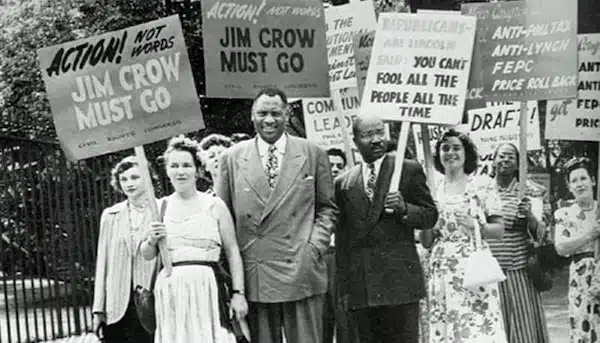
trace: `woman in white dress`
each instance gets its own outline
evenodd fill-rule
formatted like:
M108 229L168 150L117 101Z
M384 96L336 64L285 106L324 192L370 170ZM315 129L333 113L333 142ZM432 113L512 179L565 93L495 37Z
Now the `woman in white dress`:
M155 342L174 343L200 342L207 343L233 343L236 339L233 333L224 326L228 313L220 313L218 287L213 267L218 262L222 246L227 256L232 276L232 289L231 310L239 321L247 315L248 307L244 294L243 266L235 235L233 220L226 206L220 198L200 192L196 187L196 180L201 173L198 144L190 139L181 136L171 139L163 156L168 177L176 192L162 200L167 202L163 223L154 222L142 247L144 256L149 259L157 255L159 241L166 238L169 254L173 263L172 275L166 276L164 268L158 275L154 289L157 326L155 334Z

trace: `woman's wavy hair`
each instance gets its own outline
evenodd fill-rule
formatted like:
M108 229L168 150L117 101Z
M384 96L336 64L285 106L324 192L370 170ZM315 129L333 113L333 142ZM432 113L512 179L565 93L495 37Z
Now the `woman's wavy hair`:
M570 175L574 170L581 169L585 169L588 173L591 180L596 181L591 159L586 157L573 157L564 164L562 171L567 185L570 183Z
M167 147L165 151L158 159L163 163L166 169L167 155L173 151L187 151L192 155L194 164L197 169L202 169L202 163L200 155L200 149L198 144L196 141L184 136L185 135L180 135L170 139L168 143Z
M124 193L121 187L119 179L121 174L126 171L133 167L139 166L138 158L134 155L130 155L120 160L112 169L111 172L111 177L110 184L113 189L119 193L124 194ZM151 180L156 181L158 178L156 173L151 164L147 161Z
M465 161L463 169L466 174L470 174L477 170L478 164L478 157L477 148L469 136L452 128L450 128L441 135L435 145L434 158L434 166L437 171L445 175L445 169L441 163L440 152L441 144L451 137L457 137L462 144L465 151Z

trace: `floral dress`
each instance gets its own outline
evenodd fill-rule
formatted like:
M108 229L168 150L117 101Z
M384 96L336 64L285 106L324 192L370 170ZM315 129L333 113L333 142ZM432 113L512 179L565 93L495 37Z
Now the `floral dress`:
M590 242L579 249L574 255L584 254L586 253L591 256L575 260L570 265L568 298L569 302L570 343L583 343L600 342L599 334L600 326L600 301L588 294L588 290L591 285L592 276L595 268L594 258L592 257L594 250L594 242ZM592 229L596 215L594 210L585 211L575 202L572 206L559 208L555 213L556 228L555 226L556 244L560 243L569 238L580 236ZM597 209L597 201L592 208Z
M507 343L503 322L498 285L493 283L474 292L463 287L463 281L468 258L474 251L474 238L472 234L465 234L457 224L454 212L468 205L469 199L474 199L474 210L484 213L486 217L493 215L501 216L501 203L491 179L479 179L471 177L468 181L464 195L445 195L445 181L441 182L436 193L436 199L438 203L439 218L436 227L441 235L434 244L430 258L429 301L430 320L429 325L429 338L432 343ZM490 249L484 241L482 249Z
M419 330L419 342L424 343L429 343L429 302L427 294L423 299L420 300L420 307ZM420 244L417 244L416 246L423 272L425 283L426 286L429 281L429 256L430 254L428 250Z

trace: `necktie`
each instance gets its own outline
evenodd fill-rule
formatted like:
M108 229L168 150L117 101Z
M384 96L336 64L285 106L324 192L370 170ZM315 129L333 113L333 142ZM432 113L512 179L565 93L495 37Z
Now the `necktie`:
M369 176L367 181L366 190L366 194L370 201L372 202L373 200L375 187L376 185L376 179L375 168L374 163L370 163L368 164L369 172Z
M278 159L277 155L275 153L277 149L274 145L270 145L268 150L266 167L266 171L270 188L272 189L275 187L277 179Z

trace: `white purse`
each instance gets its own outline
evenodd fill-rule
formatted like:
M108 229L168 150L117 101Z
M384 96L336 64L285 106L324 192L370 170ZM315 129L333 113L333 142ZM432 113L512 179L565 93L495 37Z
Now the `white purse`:
M506 277L496 259L492 254L490 249L483 249L480 226L478 220L475 220L475 227L474 231L475 237L475 252L468 258L463 283L464 287L472 291L478 291L480 287L491 284L500 282L506 280Z

